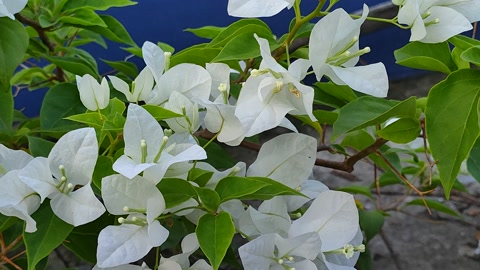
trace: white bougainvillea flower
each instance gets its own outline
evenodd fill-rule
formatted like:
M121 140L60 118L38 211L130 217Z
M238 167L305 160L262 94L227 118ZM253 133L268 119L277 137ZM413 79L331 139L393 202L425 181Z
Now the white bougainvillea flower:
M306 212L301 217L293 222L288 233L290 237L304 234L310 232L315 232L319 234L322 244L321 252L329 252L343 247L347 244L354 238L358 231L359 220L357 207L356 207L353 196L345 192L333 191L328 190L321 193L312 203Z
M230 16L239 17L269 17L277 14L281 11L286 8L290 9L294 5L295 0L229 0L227 9Z
M224 178L228 176L235 176L244 177L246 174L246 164L243 162L239 162L229 169L223 171L219 171L211 165L209 163L203 162L197 162L196 167L197 168L202 169L206 171L213 172L212 176L205 186L206 187L211 189L215 189L216 186L219 181Z
M104 77L99 85L97 80L89 74L85 74L85 75L81 77L77 75L76 77L77 87L79 91L81 101L88 110L95 111L103 109L107 107L109 103L110 91L109 86L107 81Z
M25 232L36 232L36 222L30 215L38 209L40 205L40 198L35 191L21 181L18 176L20 170L11 170L0 178L0 213L6 216L14 216L25 221L26 223Z
M131 87L124 81L114 76L108 76L114 88L125 95L126 99L130 102L134 103L138 103L140 101L147 101L149 98L153 88L154 84L154 80L153 75L148 67L145 67L140 73L137 77L132 83Z
M28 1L29 0L0 0L0 17L8 17L13 20L15 20L14 15L24 9Z
M382 63L377 63L364 66L355 66L358 62L360 56L370 51L369 47L359 50L358 39L361 24L365 21L368 13L368 7L364 5L363 13L361 18L354 20L342 9L337 9L324 17L320 21L315 24L310 37L309 46L309 58L318 81L324 76L328 76L336 85L348 85L354 90L374 96L381 97L386 97L388 90L388 79L385 67Z
M172 130L177 133L187 133L192 134L199 129L200 125L199 115L198 108L198 104L193 102L182 94L175 91L170 94L169 100L163 105L164 108L184 116L178 117L173 118L165 119L165 121Z
M77 226L90 222L96 219L104 213L105 209L93 192L91 185L92 177L98 154L98 145L95 132L93 128L83 128L68 132L60 138L51 151L48 158L38 157L31 161L19 174L19 178L27 185L38 193L42 202L47 197L51 199L50 204L53 211L59 218L72 225Z
M165 71L169 67L166 68L168 53L167 54L158 46L152 42L146 41L142 47L142 55L147 68L150 70L152 75L153 75L154 79L157 83Z
M314 89L299 83L305 76L310 64L306 59L298 59L289 66L288 70L282 67L271 55L268 41L255 35L260 47L261 55L263 59L258 70L253 70L251 75L243 85L236 107L235 114L242 124L245 130L245 136L248 137L258 134L263 131L273 128L284 122L286 113L294 115L308 115L312 121L317 121L312 113L314 93Z
M165 202L163 196L155 185L151 182L139 176L129 179L121 175L111 175L102 179L102 195L108 212L115 215L123 215L128 214L127 218L119 218L120 226L108 226L101 231L99 235L97 253L97 263L99 267L112 267L125 264L139 260L147 254L151 248L159 246L165 242L170 232L162 226L157 219L165 209Z
M274 179L279 182L292 188L297 188L307 179L310 174L316 158L316 150L317 142L313 137L299 133L286 133L278 136L263 144L255 161L247 170L247 176L255 176L268 177Z
M339 269L344 270L355 270L354 267L360 255L360 252L365 252L365 247L362 243L363 239L363 235L359 226L357 233L353 239L347 244L340 248L339 249L324 253L320 253L314 261L317 265L321 265L330 270L335 270Z
M179 270L180 269L190 269L207 270L213 268L209 265L203 260L198 260L194 265L190 265L189 256L193 254L200 247L198 241L197 237L195 233L192 233L187 235L182 239L181 246L182 253L172 256L168 258L162 256L160 260L160 270L163 264L163 269L172 269L170 268L166 268L168 262L174 262L180 266Z
M397 4L401 5L398 15L398 22L407 25L411 27L411 34L410 41L419 41L427 43L437 43L442 42L453 36L472 29L471 20L480 19L480 4L476 1L448 0L405 0ZM461 13L465 11L466 17Z
M298 187L296 189L307 197L297 196L281 196L285 201L287 205L288 212L292 212L298 209L304 205L308 202L318 197L319 194L325 191L329 190L327 186L317 180L306 180Z
M283 199L279 195L270 200L264 201L257 210L250 206L239 218L236 225L243 235L247 235L251 238L261 235L271 233L275 233L286 237L291 225L291 220L288 212L287 211L287 207Z
M300 269L313 270L318 269L312 261L318 256L322 244L317 233L313 232L285 239L277 234L266 234L262 235L242 246L238 250L243 265L245 269Z
M33 158L33 157L24 151L20 150L12 150L8 148L1 144L0 145L0 177L4 175L8 172L12 170L19 170L26 166Z
M158 122L142 107L135 104L130 104L128 108L126 122L124 128L124 138L125 144L124 155L117 159L112 168L119 173L131 179L140 173L145 171L145 177L153 182L158 183L163 177L171 165L187 161L205 159L207 154L204 149L196 144L184 143L168 142L172 139L164 135L163 130ZM151 177L146 176L151 175Z

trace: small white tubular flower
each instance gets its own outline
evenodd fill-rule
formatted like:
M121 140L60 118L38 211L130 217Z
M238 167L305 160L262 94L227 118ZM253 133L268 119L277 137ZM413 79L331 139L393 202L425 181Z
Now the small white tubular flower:
M128 108L126 122L124 128L124 138L125 144L124 155L117 159L113 166L115 171L131 179L143 171L145 177L149 180L158 183L165 174L171 165L182 162L206 158L206 153L202 147L192 143L180 143L173 140L179 136L173 135L169 137L165 136L160 124L142 107L135 104L130 104Z
M6 216L14 216L25 221L26 223L25 231L30 233L36 231L36 222L30 215L38 209L40 205L40 197L35 192L35 191L25 184L18 178L19 170L13 170L0 177L0 186L2 187L0 191L0 213Z
M103 109L107 107L109 103L110 91L109 86L107 81L104 77L99 85L97 80L89 74L85 74L85 75L81 77L77 75L76 78L77 83L77 87L79 91L81 101L88 110L95 111Z
M29 0L0 0L0 17L8 17L13 20L15 20L14 15L24 9L28 1Z
M354 238L358 231L359 218L357 209L352 195L344 192L332 191L331 190L320 193L302 217L294 221L289 231L289 236L295 236L310 232L318 232L322 243L322 252L326 252L338 249L343 247L347 244Z
M199 129L200 125L199 117L198 104L191 101L185 96L178 92L175 91L170 94L169 100L163 105L164 108L184 116L180 117L165 119L165 121L172 130L177 133L187 133L192 134Z
M42 202L47 197L51 199L50 204L53 211L57 216L66 222L75 226L83 225L96 219L104 213L105 209L95 196L91 186L92 177L98 154L98 145L95 132L93 128L83 128L71 131L62 136L52 149L48 158L37 157L28 164L19 174L19 178L27 185L38 193ZM78 185L83 186L75 190L74 187Z
M374 96L381 97L386 97L388 90L388 79L385 67L382 63L377 63L364 66L356 66L360 56L371 51L367 48L359 49L358 39L361 24L365 21L368 13L368 7L364 5L363 13L360 19L354 20L342 9L337 9L321 19L313 28L309 43L309 57L318 81L325 75L337 85L348 85L354 90Z
M0 177L4 175L8 172L12 170L19 170L26 166L34 158L24 151L20 150L12 150L8 148L1 144L0 145Z
M245 136L249 137L282 124L287 113L294 115L308 115L312 121L317 121L312 112L314 93L313 88L304 85L300 83L310 65L308 61L300 59L291 64L288 70L282 67L271 55L268 41L255 35L260 47L260 51L263 59L259 68L264 72L257 72L259 76L250 76L242 87L235 112L235 114L242 124L245 130Z
M418 41L426 43L437 43L442 42L453 36L472 29L471 22L480 19L480 5L478 1L440 0L406 0L400 3L401 7L398 14L398 22L407 25L411 27L411 34L410 41Z
M229 0L227 9L230 16L239 17L269 17L275 15L281 11L286 8L290 9L294 5L295 0Z
M126 98L129 102L136 103L139 101L144 101L148 100L152 91L154 84L154 79L152 74L149 68L145 67L133 82L131 88L127 83L120 79L114 76L108 76L114 88L125 95Z
M165 242L168 237L169 233L159 222L157 219L165 209L165 202L163 196L155 185L139 176L136 177L132 180L120 175L112 175L102 179L102 196L108 211L113 214L118 215L122 215L129 214L127 218L119 218L120 226L108 226L100 232L97 251L97 263L99 267L114 267L138 260L145 256L151 248L159 246Z

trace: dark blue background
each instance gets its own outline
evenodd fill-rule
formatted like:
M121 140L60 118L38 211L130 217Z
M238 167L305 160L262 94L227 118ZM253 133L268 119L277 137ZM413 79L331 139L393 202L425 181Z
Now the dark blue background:
M196 28L208 25L221 26L226 26L238 19L227 15L227 0L184 0L178 1L156 0L139 0L137 5L121 8L113 8L105 12L115 17L123 24L137 44L141 46L144 41L163 42L171 45L178 51L190 46L209 41L197 37L191 33L182 31L187 28ZM374 33L359 37L361 47L370 46L373 51L361 58L366 63L373 63L383 61L392 80L406 77L412 75L412 70L398 66L394 62L393 51L408 42L410 32L406 30L401 30L394 27L389 27ZM37 90L32 92L22 91L15 99L15 107L23 110L26 115L33 116L38 114L40 107L40 102L46 90ZM90 45L85 48L96 58L117 61L123 59L129 54L119 48L123 45L109 42L107 51L98 45ZM287 32L289 23L294 16L293 9L285 10L276 16L263 19L272 29L278 37ZM354 12L362 9L363 1L355 0L343 0L335 7L342 7L349 12ZM302 0L302 13L306 14L313 10L319 0ZM367 4L371 7L385 0L366 0ZM99 60L100 73L108 71L108 67ZM142 64L142 60L138 59L134 62Z

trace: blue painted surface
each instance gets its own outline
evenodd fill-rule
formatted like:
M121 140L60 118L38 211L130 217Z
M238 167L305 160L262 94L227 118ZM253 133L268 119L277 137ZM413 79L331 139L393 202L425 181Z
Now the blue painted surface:
M138 5L122 8L112 8L106 12L121 21L140 47L146 39L153 42L161 41L172 45L177 51L196 44L209 41L197 37L191 33L182 31L187 28L195 28L207 25L226 26L238 19L227 15L227 0L206 0L202 1L196 0L168 1L164 0L138 0ZM400 47L408 41L409 31L396 29L394 26L375 33L360 37L360 47L368 46L372 47L372 52L361 58L368 63L383 61L391 78L403 78L411 75L413 70L394 65L393 50ZM41 100L46 90L37 90L33 92L23 91L15 98L15 108L24 110L25 115L31 116L38 115ZM97 58L117 61L123 59L129 54L119 48L123 45L108 42L109 48L105 50L97 45L90 45L85 48ZM283 11L279 14L270 18L264 18L265 23L269 24L275 35L280 36L287 32L289 23L294 16L293 9ZM342 0L337 6L342 7L349 12L354 12L362 9L363 1L355 0ZM313 9L318 0L302 0L302 7L303 13L307 13ZM386 1L384 0L366 0L367 4L371 6ZM108 71L108 67L99 60L100 73ZM141 59L136 59L135 63L143 64Z

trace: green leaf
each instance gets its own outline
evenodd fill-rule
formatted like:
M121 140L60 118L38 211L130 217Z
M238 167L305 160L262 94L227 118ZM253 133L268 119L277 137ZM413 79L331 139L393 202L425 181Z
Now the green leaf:
M222 179L216 184L215 190L218 194L222 203L229 200L234 199L241 198L252 194L258 191L262 188L270 185L271 184L251 178L231 176Z
M437 71L448 74L456 70L456 66L451 57L450 49L447 41L434 44L418 42L411 42L399 49L394 51L397 64L405 66L424 70Z
M255 32L253 28L265 29L269 29L268 25L264 22L258 19L242 19L233 23L226 28L213 39L208 45L208 47L221 47L225 45L229 40L236 38L237 35L244 33L248 30L253 35ZM243 27L244 29L240 31ZM249 28L245 28L246 26ZM271 34L271 29L270 32Z
M215 62L219 62L233 60L240 60L252 58L260 56L260 49L257 41L252 33L248 32L239 35L232 39L227 43L225 45L217 56L211 61ZM266 31L258 31L263 28L258 28L256 34L260 37L267 39L269 41L270 47L278 47L271 33Z
M86 65L88 65L91 70L95 71L95 74L97 74L98 67L97 63L95 59L91 54L86 51L85 50L73 47L60 47L55 50L58 51L69 53L65 56L73 56L77 58L82 60L82 62ZM75 74L78 75L80 74Z
M452 51L452 58L456 65L457 65L458 69L466 69L470 68L470 63L462 58L461 56L464 51L457 47L455 47Z
M107 26L97 13L95 13L92 9L88 8L79 8L65 15L61 16L58 20L62 22L74 24L78 25L91 26L95 26L95 25L103 27L107 27ZM68 1L71 2L73 1Z
M209 171L197 168L194 168L190 170L188 174L188 181L191 181L197 183L200 187L204 187L208 182L210 180L214 173L211 171Z
M208 188L194 187L199 199L206 210L213 213L217 211L219 206L220 206L220 198L217 192Z
M84 113L70 116L64 118L75 122L76 122L85 124L89 126L97 129L101 129L106 118L104 115L99 115L98 112L87 112L89 113Z
M183 179L173 178L164 178L157 184L157 188L159 189L163 196L165 200L166 206L167 209L178 205L192 198L198 196L195 190L191 184Z
M222 212L216 215L206 214L199 219L197 228L196 229L196 233L200 247L203 252L208 259L214 270L218 269L223 259L224 258L231 243L235 232L235 227L229 213L225 212Z
M329 125L333 125L334 123L338 118L338 112L323 110L315 110L314 109L313 114L318 121L318 123L324 125L324 124Z
M108 27L94 26L89 26L75 25L81 28L86 29L99 34L112 41L120 43L129 45L134 47L138 47L131 37L128 32L120 22L113 17L108 15L99 15L102 19L107 26Z
M289 187L269 178L261 177L248 177L248 178L267 184L266 186L261 188L253 193L239 197L240 200L268 200L274 197L284 195L293 195L306 197L303 194Z
M203 66L207 63L210 63L219 53L222 50L218 48L207 48L201 43L199 47L198 45L191 47L187 48L175 54L171 57L170 66L172 67L181 63L191 63Z
M104 156L99 156L97 161L95 165L94 172L92 178L94 186L99 190L96 191L101 191L101 186L102 178L106 177L107 176L115 174L115 172L113 169L113 162L112 158Z
M226 29L226 27L206 26L198 28L188 28L183 31L194 33L192 34L196 35L198 37L209 39L213 39L219 35L220 33Z
M466 50L460 55L461 59L462 59L471 63L477 66L480 66L480 45L477 45Z
M21 222L18 218L10 216L5 216L1 214L0 215L0 233L4 231L14 224L18 222L19 223Z
M468 49L473 46L477 46L480 45L480 41L476 39L472 38L462 35L458 35L451 37L448 41L454 45L456 47L464 51Z
M387 140L391 141L395 143L405 144L412 141L416 139L420 133L421 129L419 121L415 119L411 118L402 118L389 125L380 130L377 131L377 135Z
M12 92L11 93L10 88L8 85L8 91L3 91L3 89L0 89L0 134L4 133L5 135L9 135L13 134L13 126L14 106L14 102Z
M63 84L59 84L51 88L47 93L44 98L40 112L40 124L42 129L47 130L61 130L68 131L79 127L79 125L63 118L73 115L82 113L86 111L86 109L83 105L80 99L78 90L75 84L64 83Z
M355 194L359 194L364 195L373 200L374 199L370 189L370 187L366 186L351 185L351 186L342 187L342 188L336 190Z
M89 63L82 59L73 57L61 56L50 56L44 55L43 57L50 62L59 67L67 71L77 75L82 76L86 74L90 74L94 77L98 77L97 71L92 68Z
M148 105L143 105L142 107L146 110L158 121L167 119L172 118L178 117L182 117L184 115L179 114L159 106L146 104Z
M122 73L132 78L136 78L138 74L138 69L136 65L132 63L123 61L111 61L103 60L102 58L102 61L109 65L109 66Z
M475 143L470 152L469 156L467 160L467 168L469 173L480 183L480 139L477 138L476 142Z
M414 117L416 113L416 106L415 97L411 97L399 103L394 101L387 100L370 96L363 96L351 102L343 107L339 110L339 116L333 127L332 141L336 139L342 134L363 128L368 126L372 126L383 123L389 119L395 117L401 118L404 117Z
M452 187L460 170L461 163L466 159L478 136L480 131L478 123L478 104L480 89L480 71L467 69L462 69L448 76L447 79L436 85L429 92L427 104L425 112L426 132L431 151L437 165L446 197L448 198Z
M2 70L0 73L0 133L9 134L13 133L12 129L13 121L13 116L14 106L10 83L10 80L17 66L21 63L26 52L29 42L29 37L25 29L22 24L15 20L12 20L6 17L0 17L0 66Z
M29 136L27 136L29 146L30 154L35 157L48 157L48 155L55 144L53 142L43 139L39 137Z
M37 222L37 231L33 233L24 233L23 235L26 248L28 263L28 270L34 270L38 262L53 252L53 250L59 246L67 237L73 229L75 227L67 223L60 219L53 213L47 199L31 217Z
M96 254L98 242L98 236L101 230L107 226L114 224L115 218L113 215L105 214L93 221L87 224L79 226L74 228L63 243L63 245L84 261L94 264L96 263Z
M430 199L425 199L425 201L429 208L432 209L445 213L449 215L457 217L461 217L461 215L456 211L438 201ZM425 205L422 199L415 199L405 204L405 206L403 207L410 206L423 206Z
M363 210L359 210L359 221L361 229L365 232L366 239L365 240L367 244L374 236L380 232L384 224L385 218L383 214L379 211L375 210L371 211Z
M132 5L136 5L138 3L128 0L112 0L104 1L106 0L101 1L97 0L77 0L73 1L67 1L63 7L63 11L72 10L88 7L93 9L95 10L99 10L103 11L108 9L112 7L123 7Z
M236 163L231 156L229 152L228 152L219 144L215 142L211 142L205 149L205 150L207 154L207 159L203 161L208 163L217 169L225 169L233 167ZM200 146L204 146L208 141L208 140L202 138L198 138L200 143Z
M350 87L345 85L341 86L334 84L330 82L318 82L314 84L315 96L314 103L318 104L325 105L335 108L340 108L344 106L353 100L358 99L354 92Z

